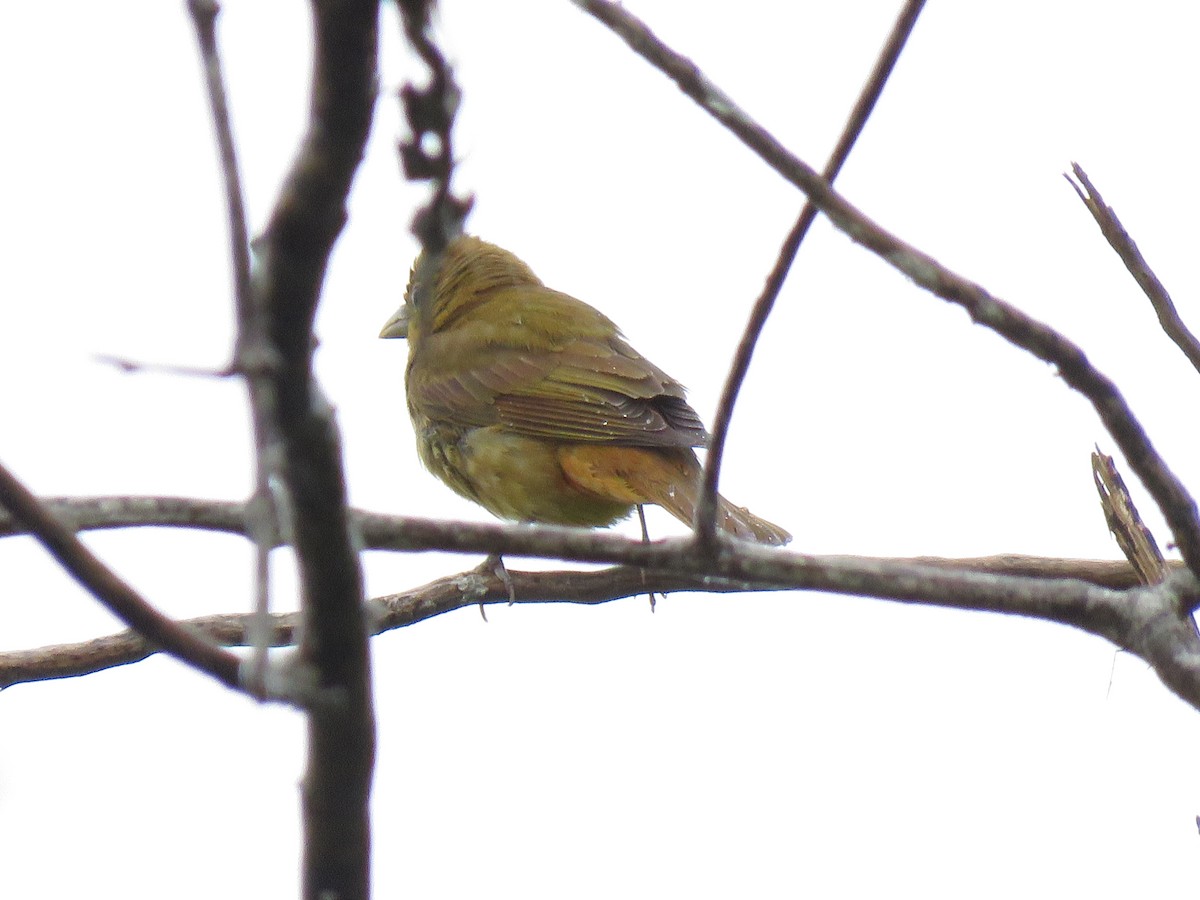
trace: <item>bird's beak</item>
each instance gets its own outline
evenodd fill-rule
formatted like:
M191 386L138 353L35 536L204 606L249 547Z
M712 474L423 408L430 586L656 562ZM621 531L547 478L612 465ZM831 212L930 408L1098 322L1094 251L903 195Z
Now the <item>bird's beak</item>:
M404 303L387 321L379 334L379 338L407 338L408 334L409 310L408 304Z

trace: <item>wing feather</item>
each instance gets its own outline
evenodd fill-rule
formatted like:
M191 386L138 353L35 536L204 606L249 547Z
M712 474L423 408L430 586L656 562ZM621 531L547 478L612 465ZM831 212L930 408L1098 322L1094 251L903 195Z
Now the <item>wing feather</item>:
M423 365L415 366L409 361L409 405L430 419L480 426L502 423L516 433L553 439L634 446L675 447L703 446L709 437L699 417L686 401L684 387L631 348L610 321L592 307L556 291L526 287L515 298L500 290L479 299L489 315L473 317L481 324L474 328L461 318L454 327L428 336L422 343ZM571 320L571 328L561 326L564 319Z

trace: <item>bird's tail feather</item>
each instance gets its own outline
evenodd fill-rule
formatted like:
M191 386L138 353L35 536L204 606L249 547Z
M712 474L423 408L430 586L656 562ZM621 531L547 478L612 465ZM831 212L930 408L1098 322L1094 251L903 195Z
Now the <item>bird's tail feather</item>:
M702 469L694 452L689 449L657 449L596 444L576 444L561 448L559 457L565 476L578 487L622 502L659 505L690 527L693 525L700 489ZM718 527L735 537L770 545L782 545L791 541L791 535L785 530L722 498L718 497Z

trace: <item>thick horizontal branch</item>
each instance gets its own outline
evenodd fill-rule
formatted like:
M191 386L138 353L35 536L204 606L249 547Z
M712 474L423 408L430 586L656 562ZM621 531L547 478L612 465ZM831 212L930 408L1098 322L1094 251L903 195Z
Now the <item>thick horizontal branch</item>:
M59 519L79 531L142 527L176 527L219 532L250 537L245 503L176 497L153 497L109 496L85 498L43 498L41 503ZM1076 579L1111 588L1130 588L1142 583L1130 565L1125 561L1072 559L998 553L990 556L966 558L922 557L889 559L897 563L914 563L957 570L1058 579ZM481 525L421 519L354 510L351 517L365 550L429 550L454 549L462 529L481 529L479 553L493 552L487 544L493 531L512 530L522 534L533 530L527 526ZM641 546L617 535L585 530L547 528L552 533L563 533L574 548L587 553L589 535L620 546ZM27 533L0 507L0 538ZM562 558L551 538L545 554L530 553L525 555ZM684 589L667 587L667 591Z
M247 506L241 502L204 500L192 498L149 496L76 497L41 498L41 504L62 522L77 531L116 529L134 527L175 527L231 533L251 537L247 521ZM0 507L0 537L22 535L28 532L4 509Z
M597 603L638 594L686 591L813 590L961 609L1021 615L1069 625L1102 637L1150 662L1167 685L1200 709L1200 644L1186 606L1200 594L1195 579L1177 562L1165 584L1137 589L1138 577L1127 562L1053 559L1008 555L956 560L941 558L892 559L807 555L725 539L701 548L690 538L645 543L616 534L581 529L449 522L356 512L351 516L365 549L462 552L625 564L602 572L512 573L518 602ZM185 524L243 534L245 517L240 504L187 501L180 498L94 498L86 501L50 500L45 503L64 517L95 526ZM508 601L508 588L493 572L476 570L371 602L374 632L405 626L467 605ZM116 636L80 645L0 654L0 685L41 678L64 677L144 658L152 649L130 636ZM220 644L244 645L247 616L216 616L190 622ZM273 618L272 644L291 642L295 621L286 615ZM7 521L0 534L20 531Z
M827 590L853 594L872 593L859 589L866 583L890 577L910 586L890 599L913 599L911 584L942 582L936 605L1035 615L1074 626L1080 616L1063 604L1055 582L1024 575L1028 560L1009 557L986 558L976 561L993 569L970 572L951 566L954 561L935 558L909 559L806 557L807 574L788 583L738 581L706 573L650 571L625 565L593 572L562 571L532 572L509 570L517 603L561 603L597 604L640 594L690 592L722 593L779 590L818 585ZM478 568L370 601L374 634L405 627L470 605L510 602L507 584L490 569ZM0 654L0 687L25 681L76 676L144 659L158 651L134 631L89 641ZM233 614L193 618L182 623L220 645L240 647L250 646L251 614ZM292 645L298 621L294 612L272 616L271 646ZM1068 597L1077 600L1088 586L1072 579ZM1113 569L1130 567L1121 563L1111 563ZM991 591L981 602L981 590Z
M726 592L802 589L866 596L952 608L1022 615L1069 625L1102 637L1148 661L1171 688L1200 709L1200 645L1189 617L1181 612L1181 593L1197 593L1189 573L1180 566L1164 586L1119 591L1068 577L1031 577L1031 567L1044 573L1057 561L1066 576L1079 563L1004 556L958 561L937 558L887 559L799 555L739 543L706 560L695 556L691 539L659 542L650 546L605 534L603 544L642 548L675 568L665 571L622 566L595 572L510 572L518 604L556 602L596 604L639 594L689 591ZM479 568L369 602L373 632L378 634L471 605L509 602L508 585L490 569ZM129 632L92 641L0 654L0 687L23 682L80 675L144 659L156 651L138 634ZM222 645L247 646L250 615L205 616L182 623ZM270 642L275 647L293 643L298 617L290 613L273 615ZM1127 563L1089 563L1094 575L1106 570L1113 583L1135 579ZM455 530L478 528L463 543L491 543L505 526L455 526ZM499 543L529 550L532 532ZM963 561L980 566L977 572L962 569ZM744 573L736 578L718 573L732 571Z
M702 591L716 593L772 589L696 576L649 572L629 567L617 567L601 571L528 572L509 570L518 604L569 603L593 605L647 593L652 585L656 592ZM20 651L0 652L0 689L21 683L79 676L140 661L160 652L136 632L127 631L91 640ZM465 607L509 602L508 590L497 574L474 570L369 601L374 635L410 625ZM220 645L230 647L252 647L253 614L226 614L190 618L179 623ZM299 621L297 613L277 613L271 617L270 647L293 646Z

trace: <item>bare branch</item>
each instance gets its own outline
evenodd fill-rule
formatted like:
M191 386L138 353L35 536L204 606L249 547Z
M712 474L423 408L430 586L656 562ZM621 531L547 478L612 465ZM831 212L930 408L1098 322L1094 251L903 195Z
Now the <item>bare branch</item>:
M654 583L660 591L703 591L713 593L775 589L696 576L662 573L652 575L634 567L618 567L594 572L532 572L508 571L518 595L510 601L518 604L569 603L593 605L645 593L647 584ZM136 632L128 631L91 640L20 651L0 652L0 689L21 683L80 676L146 659L159 651ZM509 590L499 575L474 570L440 579L424 586L370 601L374 634L379 634L475 604L510 603ZM223 646L251 647L250 628L252 617L242 613L191 618L178 623ZM300 618L294 613L281 613L271 616L270 645L276 648L294 644Z
M409 181L433 181L433 195L428 205L415 215L412 227L430 261L427 272L437 271L440 255L450 242L462 232L463 222L472 204L471 198L459 199L450 192L454 166L452 138L453 124L460 100L460 93L449 64L429 33L431 3L427 0L402 0L399 4L405 35L410 44L430 70L430 83L422 89L409 82L401 88L401 101L411 134L397 146L406 176Z
M40 503L61 521L78 531L135 527L183 527L247 536L245 505L241 503L161 497L100 497L92 498L43 498ZM888 560L897 563L916 563L943 568L1057 579L1077 579L1112 588L1128 588L1142 583L1128 562L1121 561L1066 559L1007 554L966 558L922 557ZM352 520L366 550L438 550L454 534L475 526L465 523L427 520L352 509ZM29 533L0 508L0 538ZM530 526L500 525L486 527L528 534ZM561 558L562 553L548 542L546 558ZM569 534L592 535L590 530L563 530ZM485 548L496 542L487 537Z
M0 690L21 683L83 676L107 669L138 662L157 654L161 650L134 631L125 631L94 639L27 650L0 652ZM204 636L215 644L230 647L252 646L255 642L251 637L254 614L225 614L198 617L179 621L177 625ZM272 647L293 646L299 617L294 613L273 615L269 641Z
M230 249L235 282L235 297L240 317L248 317L251 298L249 239L238 160L229 111L222 65L216 41L216 19L219 13L219 4L213 0L187 0L196 34L204 70L206 87L223 174Z
M6 470L0 467L0 499L16 520L22 521L69 573L116 615L142 636L148 645L161 648L233 688L241 690L238 659L161 614L89 551L66 525L58 521ZM210 0L188 0L204 61L212 108L222 137L228 137L228 113L225 105L220 66L215 47L215 19L218 7ZM239 294L248 294L249 259L231 139L221 141L223 161L228 178L231 223L236 234L240 224L240 240L233 241L235 258L241 263L238 273ZM128 370L131 364L118 363Z
M247 373L256 419L270 424L271 433L256 433L256 444L268 472L279 470L290 512L290 541L294 546L301 585L303 625L298 667L288 669L313 683L323 701L308 706L308 761L302 789L304 833L303 896L365 900L369 895L369 798L374 760L375 734L361 568L347 506L339 436L333 414L312 371L313 323L331 250L347 219L346 200L369 134L376 92L378 4L372 0L313 0L314 59L308 127L263 235L256 244L258 259L250 320L239 320L238 369ZM262 506L275 502L269 491L258 495Z
M70 575L127 625L145 638L149 645L158 647L231 688L240 689L238 658L178 624L159 612L85 547L70 529L55 519L7 469L0 464L0 504L27 528Z
M98 354L93 357L97 363L110 366L124 373L149 373L193 378L216 379L225 379L234 374L230 369L216 370L210 368L164 363L145 362L104 354Z
M370 601L374 634L409 626L470 605L497 603L560 603L597 604L641 594L649 588L664 594L691 591L711 593L792 590L794 585L734 581L703 573L651 572L634 566L621 566L593 572L563 571L540 572L508 571L517 595L513 598L502 575L478 568ZM158 651L134 631L86 641L31 650L0 653L0 688L28 681L78 676L144 659ZM1113 588L1135 587L1139 580L1126 562L1055 560L1017 556L996 556L962 560L927 557L907 559L857 559L855 564L916 573L935 569L950 573L970 572L1018 578L1075 579ZM242 613L189 618L180 624L203 633L217 644L240 647L251 646L249 628L251 617ZM294 642L299 618L293 612L273 615L270 646L288 646ZM845 557L811 557L812 566L841 565Z
M1200 342L1182 320L1167 290L1145 260L1137 246L1111 207L1107 205L1080 165L1072 162L1072 169L1078 183L1065 176L1096 221L1105 237L1150 301L1164 331L1182 351L1196 370L1200 372Z
M713 431L705 464L704 478L695 517L697 539L707 544L716 533L718 485L723 454L735 403L747 373L755 347L801 244L817 215L817 209L809 199L804 205L797 221L786 238L762 292L752 310L750 318L736 352L715 414ZM875 106L924 5L924 0L910 0L903 8L855 105L823 173L824 179L832 183L840 171Z
M257 303L251 286L249 238L238 161L215 28L219 7L215 0L188 0L205 71L207 90L224 180L231 256L235 282L235 308L239 324L238 341L231 370L238 369L246 376L255 436L255 492L247 521L255 549L255 620L262 640L244 680L261 694L265 694L268 616L270 603L269 551L278 544L280 512L271 484L277 476L279 436L271 415L275 400L265 367L245 364L247 360L267 355L266 311Z
M595 604L652 591L666 593L684 591L725 592L808 589L954 608L1028 616L1080 628L1135 653L1154 666L1167 685L1200 709L1200 643L1180 602L1198 594L1195 580L1182 567L1175 568L1168 582L1151 589L1115 590L1078 580L1078 573L1115 586L1137 582L1129 564L998 556L973 560L919 559L874 559L831 556L807 556L746 545L754 560L695 556L691 540L681 539L647 545L621 538L610 543L645 548L654 561L671 564L670 570L625 566L594 572L510 572L518 603L561 602ZM373 634L407 626L469 605L511 602L508 583L495 572L476 569L370 602ZM155 651L140 636L128 633L82 643L0 654L0 685L79 675L143 659ZM246 645L248 615L207 616L181 623L227 645ZM294 640L299 617L293 613L272 616L271 644L280 647ZM508 528L513 537L529 537L530 530ZM732 570L756 573L732 578L719 573ZM499 526L478 526L484 531L505 531ZM427 523L435 531L448 523Z
M1195 500L1158 453L1115 384L1091 364L1082 349L1062 335L1010 305L883 229L831 188L817 172L785 148L708 79L695 65L665 45L640 21L618 5L604 0L571 0L616 32L633 50L673 79L680 88L774 169L809 196L810 200L842 231L928 291L965 309L974 321L991 329L1013 344L1056 366L1065 383L1087 397L1133 469L1163 512L1186 564L1194 572L1200 572L1200 521Z
M1097 449L1091 456L1094 481L1100 496L1107 524L1126 558L1134 568L1143 584L1157 584L1166 577L1167 570L1165 562L1152 535L1142 520L1112 458L1102 453Z
M246 535L246 505L238 502L204 500L179 497L145 497L112 496L81 498L41 498L39 502L57 519L72 530L102 530L132 527L178 527ZM16 519L0 507L0 538L28 533Z

